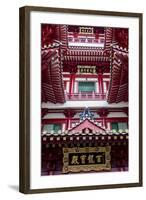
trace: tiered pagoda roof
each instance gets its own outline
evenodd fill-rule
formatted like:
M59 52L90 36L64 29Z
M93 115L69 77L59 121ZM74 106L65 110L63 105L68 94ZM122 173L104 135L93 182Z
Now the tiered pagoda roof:
M105 36L104 47L100 48L68 46L68 32L67 25L43 25L42 34L42 102L46 102L49 101L53 103L64 103L66 100L64 89L62 73L64 70L68 70L72 73L77 73L77 65L96 65L96 73L100 72L105 73L110 72L110 85L107 97L107 103L117 103L123 101L128 101L128 45L127 30L121 29L105 28L104 32ZM120 46L115 46L116 43Z

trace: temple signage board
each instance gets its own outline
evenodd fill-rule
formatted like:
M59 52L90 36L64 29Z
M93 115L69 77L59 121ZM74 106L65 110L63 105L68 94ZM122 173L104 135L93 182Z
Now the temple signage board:
M81 66L83 65L79 65L77 66L78 70L78 73L82 74L85 73L89 73L94 74L96 71L96 66L83 66L85 65Z
M87 27L80 27L80 33L89 34L93 34L93 28Z
M106 146L104 147L83 147L67 148L63 148L63 155L64 153L63 162L63 173L73 172L77 172L88 171L86 172L93 171L104 171L102 170L110 171L111 167L110 160L111 162L110 150L111 152L111 148L110 146Z

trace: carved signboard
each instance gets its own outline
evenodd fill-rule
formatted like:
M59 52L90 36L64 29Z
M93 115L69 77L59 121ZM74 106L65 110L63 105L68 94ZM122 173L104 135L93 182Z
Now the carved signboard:
M91 27L80 27L79 33L89 34L93 34L93 28Z
M63 173L73 172L77 172L86 171L86 172L93 171L101 171L105 170L110 171L111 169L111 163L110 165L111 158L110 154L111 148L110 146L105 146L107 147L83 147L67 148L63 148L63 155L64 153L63 162Z
M85 73L89 74L87 73L95 74L96 72L96 66L86 66L82 65L84 66L78 65L77 67L79 75L80 74Z

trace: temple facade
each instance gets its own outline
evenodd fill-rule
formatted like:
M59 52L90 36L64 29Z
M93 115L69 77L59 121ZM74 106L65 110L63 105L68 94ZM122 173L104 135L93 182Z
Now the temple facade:
M42 116L41 123L42 151L42 175L48 175L89 172L118 171L128 171L128 29L121 28L101 27L91 27L67 25L58 25L42 24L41 31L42 36L41 63L41 92L41 112Z

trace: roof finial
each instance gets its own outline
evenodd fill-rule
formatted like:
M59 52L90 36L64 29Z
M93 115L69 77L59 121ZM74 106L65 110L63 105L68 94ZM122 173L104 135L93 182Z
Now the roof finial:
M88 107L86 107L83 112L82 112L78 115L80 116L80 120L88 119L93 120L94 114L92 113Z

